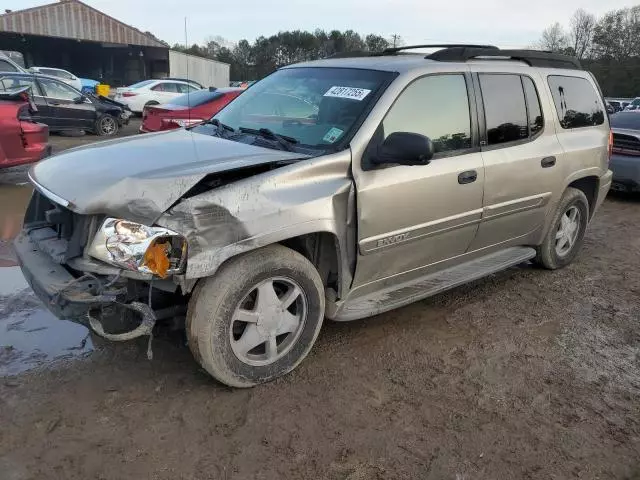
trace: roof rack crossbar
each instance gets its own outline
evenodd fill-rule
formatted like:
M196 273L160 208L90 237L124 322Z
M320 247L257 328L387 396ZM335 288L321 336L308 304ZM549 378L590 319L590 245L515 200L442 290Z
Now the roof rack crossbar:
M508 59L521 61L531 66L547 68L583 69L581 63L577 58L569 56L545 51L529 50L502 50L494 47L490 48L459 46L455 46L441 50L426 56L425 59L440 61L462 62L482 57L504 58Z

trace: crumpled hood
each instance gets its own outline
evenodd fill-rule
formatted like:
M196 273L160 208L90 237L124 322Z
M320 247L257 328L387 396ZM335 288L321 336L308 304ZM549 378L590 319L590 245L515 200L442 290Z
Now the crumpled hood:
M36 187L41 187L69 202L69 208L81 214L105 214L147 224L151 224L184 194L208 174L280 161L307 158L304 154L276 150L244 144L186 130L181 129L101 142L73 149L40 162L32 167L30 176Z

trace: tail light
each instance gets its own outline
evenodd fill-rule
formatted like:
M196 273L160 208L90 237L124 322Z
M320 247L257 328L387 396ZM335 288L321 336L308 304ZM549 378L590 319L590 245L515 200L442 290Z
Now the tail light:
M137 95L137 93L133 92L123 92L122 95L122 97L132 97Z
M194 125L203 121L202 119L176 119L171 118L167 119L162 119L162 123L169 128L173 128L186 127Z
M608 162L610 162L612 156L613 150L613 143L614 137L613 132L611 129L610 132L608 144Z

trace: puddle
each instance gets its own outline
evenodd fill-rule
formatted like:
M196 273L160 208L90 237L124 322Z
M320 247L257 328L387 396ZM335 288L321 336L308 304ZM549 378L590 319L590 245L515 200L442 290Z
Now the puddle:
M94 349L87 328L69 321L59 320L44 307L31 291L23 277L19 267L0 268L0 377L18 374L25 371L50 364L55 361L83 357Z
M0 185L0 372L0 376L13 375L63 359L69 359L83 356L92 351L93 347L87 328L69 321L59 320L44 307L31 290L17 265L11 242L20 231L24 214L33 189L28 185Z

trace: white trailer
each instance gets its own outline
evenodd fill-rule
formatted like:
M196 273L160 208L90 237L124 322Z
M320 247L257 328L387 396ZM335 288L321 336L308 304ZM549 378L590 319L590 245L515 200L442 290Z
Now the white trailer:
M186 54L185 53L169 50L169 76L176 78L187 78L195 81L201 84L205 87L225 87L229 86L230 70L230 65L222 62Z

